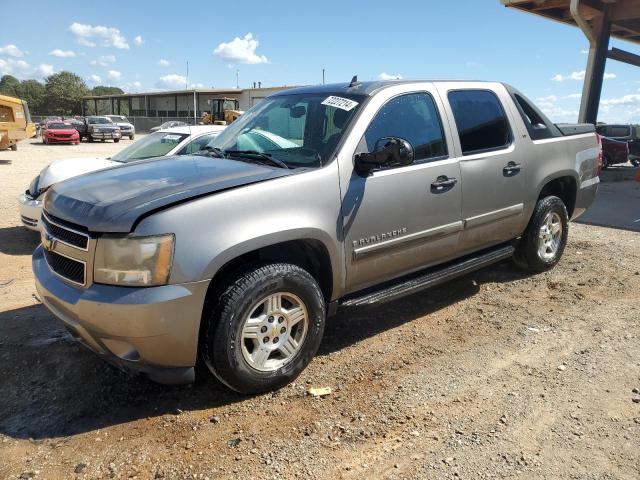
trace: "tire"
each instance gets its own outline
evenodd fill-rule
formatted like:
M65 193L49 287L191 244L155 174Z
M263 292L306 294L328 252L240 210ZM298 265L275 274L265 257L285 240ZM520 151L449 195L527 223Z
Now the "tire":
M93 137L90 134L89 136L88 134L87 139L89 143L93 143L94 141Z
M130 135L129 138L130 140L134 140L135 136L136 135Z
M113 139L114 143L119 143L120 139L116 138Z
M568 215L566 207L561 199L555 196L548 196L538 201L526 230L516 247L514 258L515 263L520 267L533 272L541 272L549 270L557 264L561 257L566 246L568 235ZM560 225L560 231L555 233L556 225ZM541 238L542 234L546 238ZM547 240L546 247L544 241Z
M640 158L634 158L630 160L631 164L635 167L639 167L640 165Z
M609 157L608 155L604 155L603 157L603 161L602 170L606 170L607 169L611 166L611 162Z
M12 144L9 148L13 151L17 151L18 149L18 147L17 142L16 144Z
M296 266L282 263L275 263L262 266L249 267L235 275L223 289L205 324L201 347L202 358L209 369L223 384L240 393L253 394L277 389L293 381L310 362L316 353L322 339L325 323L325 302L320 288L314 278L306 271ZM245 329L249 320L253 320L249 326L250 331ZM274 300L280 294L280 303ZM300 343L291 342L296 337Z

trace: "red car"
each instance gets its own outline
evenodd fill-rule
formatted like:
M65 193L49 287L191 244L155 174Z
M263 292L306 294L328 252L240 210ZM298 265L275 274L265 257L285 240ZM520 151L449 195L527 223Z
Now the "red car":
M629 156L629 144L625 141L621 141L603 136L601 137L603 156L602 169L606 169L613 164L627 163Z
M80 144L80 138L79 133L73 125L63 122L48 122L45 126L42 132L42 140L44 144L62 143L73 144Z

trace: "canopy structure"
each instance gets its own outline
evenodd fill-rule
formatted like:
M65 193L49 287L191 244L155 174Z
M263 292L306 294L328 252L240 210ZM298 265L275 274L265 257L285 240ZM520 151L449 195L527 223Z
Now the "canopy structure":
M611 37L628 41L640 46L640 0L500 0L503 5L571 25L578 26L588 39L590 46L579 116L579 122L596 123L597 119L607 57L608 58L640 67L640 56L617 48L609 48L609 42Z

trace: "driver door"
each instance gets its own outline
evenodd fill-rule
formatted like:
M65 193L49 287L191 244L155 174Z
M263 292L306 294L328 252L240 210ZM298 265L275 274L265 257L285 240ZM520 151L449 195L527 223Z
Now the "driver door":
M462 229L460 169L458 159L450 153L451 138L441 119L442 105L435 90L425 89L393 96L381 106L371 121L354 154L370 151L378 140L385 137L398 137L409 141L414 148L415 161L407 166L379 168L365 177L353 172L343 199L343 225L347 271L347 291L352 292L456 257Z

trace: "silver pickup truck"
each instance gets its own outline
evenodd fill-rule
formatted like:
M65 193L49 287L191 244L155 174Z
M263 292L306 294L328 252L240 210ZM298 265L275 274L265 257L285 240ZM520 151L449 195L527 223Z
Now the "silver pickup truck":
M164 383L190 382L199 361L225 385L239 392L252 393L278 388L293 380L311 361L321 342L326 319L341 306L368 305L404 297L486 265L512 257L517 265L536 273L552 268L559 260L567 243L568 221L582 213L593 201L598 186L602 152L593 125L554 125L518 91L503 83L431 81L357 82L355 77L350 83L299 88L276 93L250 109L199 154L138 163L92 173L54 185L44 197L42 244L33 254L33 268L40 299L77 339L114 364Z

